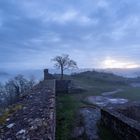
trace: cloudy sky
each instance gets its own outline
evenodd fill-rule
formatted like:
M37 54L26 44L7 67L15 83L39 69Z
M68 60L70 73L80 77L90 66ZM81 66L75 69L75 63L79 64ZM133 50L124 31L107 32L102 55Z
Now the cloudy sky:
M140 0L0 0L0 69L35 69L47 67L52 67L52 63L50 59L57 55L64 54L68 54L78 63L79 67L94 68L133 68L140 66Z

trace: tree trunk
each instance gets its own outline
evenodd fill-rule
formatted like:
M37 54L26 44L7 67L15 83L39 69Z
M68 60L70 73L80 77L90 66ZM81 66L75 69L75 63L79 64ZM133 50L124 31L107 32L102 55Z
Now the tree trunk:
M60 80L63 80L63 66L61 66L61 76Z

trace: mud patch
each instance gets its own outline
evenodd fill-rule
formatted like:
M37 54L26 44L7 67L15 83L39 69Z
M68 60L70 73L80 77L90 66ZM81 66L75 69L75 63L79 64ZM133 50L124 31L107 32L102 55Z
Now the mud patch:
M105 97L101 96L90 96L88 97L87 97L86 101L91 104L96 105L100 107L104 107L115 106L122 104L124 104L128 102L128 99L118 98Z

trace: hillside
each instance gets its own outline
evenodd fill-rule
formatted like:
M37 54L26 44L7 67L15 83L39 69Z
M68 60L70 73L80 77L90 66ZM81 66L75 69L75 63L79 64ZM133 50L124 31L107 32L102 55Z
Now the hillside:
M102 83L106 83L113 84L111 83L116 84L122 84L120 85L124 84L123 85L127 84L128 78L123 78L125 77L114 75L116 74L102 72L92 71L88 71L80 73L77 74L73 74L72 77L78 79L82 79L89 83L90 82Z
M127 78L110 73L104 72L91 71L87 71L85 72L77 73L70 75L65 75L65 77L64 78L72 81L72 87L75 88L70 94L61 95L57 96L57 121L56 138L59 140L66 139L71 140L71 134L77 127L81 130L82 126L87 126L87 130L89 130L90 136L94 135L94 133L96 130L94 126L94 122L93 124L91 123L95 121L95 116L99 116L93 110L94 110L96 105L94 104L90 104L92 103L87 101L91 99L96 100L97 98L97 104L102 104L101 98L102 99L104 103L104 99L108 99L111 101L119 101L132 102L139 101L140 99L140 87L134 87L130 84L135 83L140 83L140 79L138 78ZM112 135L111 131L110 130L103 127L102 127L98 130L101 140L106 140L110 139L119 140L116 136ZM84 111L84 113L83 117L81 114L78 116L78 112L81 112L82 109L82 114ZM85 140L91 139L89 138L85 138L83 133L82 139L84 137ZM55 75L57 78L61 75ZM74 131L76 134L80 131ZM111 107L113 106L112 104Z
M100 119L100 112L98 107L97 109L97 105L107 105L112 107L116 107L116 100L118 104L122 104L122 101L135 101L140 99L140 88L131 87L130 83L135 81L136 79L129 79L109 73L92 71L85 72L69 75L65 75L65 79L71 80L72 83L69 89L69 92L61 94L56 92L58 87L54 85L56 85L56 79L47 81L46 79L35 86L31 92L21 97L18 103L12 106L1 115L0 120L1 124L0 129L0 139L4 140L9 138L23 140L28 138L35 139L47 139L53 136L52 140L54 140L55 131L56 133L56 139L60 140L64 139L69 140L75 139L80 140L82 139L87 140L93 138L100 138L101 140L112 139L114 138L113 133L109 130L99 125L98 123ZM61 75L54 75L58 78ZM113 140L119 140L117 137ZM56 120L54 119L56 115ZM93 104L91 101L92 98ZM105 101L109 101L108 103ZM56 126L56 131L55 130Z
M104 69L104 72L110 72L115 74L118 75L126 77L132 78L140 76L140 68L111 68L113 69L109 68L111 69Z

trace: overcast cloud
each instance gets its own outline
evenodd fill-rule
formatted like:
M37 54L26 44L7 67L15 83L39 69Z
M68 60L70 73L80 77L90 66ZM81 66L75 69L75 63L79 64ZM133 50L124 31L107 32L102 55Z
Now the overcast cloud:
M89 67L93 68L98 67L104 67L103 64L104 60L110 59L121 62L129 62L138 66L140 65L140 0L58 0L0 0L0 69L35 69L52 66L50 59L54 56L67 53L75 60L76 60L80 67Z

